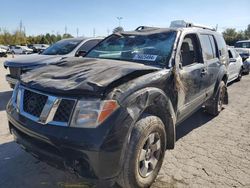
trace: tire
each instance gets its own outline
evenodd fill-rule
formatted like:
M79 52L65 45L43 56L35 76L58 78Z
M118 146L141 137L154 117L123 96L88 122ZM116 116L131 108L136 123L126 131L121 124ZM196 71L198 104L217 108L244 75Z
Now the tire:
M160 118L150 115L146 115L136 122L136 124L131 133L130 139L125 157L124 163L119 177L118 178L117 182L121 187L128 188L150 187L156 178L161 167L163 162L166 148L166 134L165 130L164 125Z
M214 116L216 116L221 112L223 108L223 104L225 104L225 100L226 100L225 98L227 94L227 89L225 84L224 81L221 81L219 87L218 93L216 95L215 99L211 99L206 103L205 108L206 112Z
M236 81L240 81L242 77L242 69L241 69L236 80Z

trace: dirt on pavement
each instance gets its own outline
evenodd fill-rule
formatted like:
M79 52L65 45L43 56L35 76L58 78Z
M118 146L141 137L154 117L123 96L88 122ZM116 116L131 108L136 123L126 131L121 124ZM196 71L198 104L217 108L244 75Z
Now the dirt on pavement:
M151 186L155 188L160 187L250 187L250 76L244 76L240 82L235 82L228 87L229 95L229 105L216 117L209 116L201 109L180 125L177 128L177 140L175 149L166 152L164 163L155 183ZM23 187L27 188L54 187L88 187L83 180L67 172L61 171L49 166L44 163L39 161L24 151L14 141L8 130L8 122L6 116L5 107L11 95L12 91L5 80L5 76L8 71L3 68L3 62L7 58L0 58L0 187L7 188Z

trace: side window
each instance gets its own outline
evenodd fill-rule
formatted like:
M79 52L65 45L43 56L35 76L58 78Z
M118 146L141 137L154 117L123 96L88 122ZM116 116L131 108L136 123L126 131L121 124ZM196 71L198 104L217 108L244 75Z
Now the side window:
M223 57L228 55L226 54L228 53L226 48L226 44L222 36L217 36L216 39L218 47L219 53L220 58L222 55Z
M200 38L202 47L203 54L204 56L204 60L209 60L214 58L214 53L211 42L210 41L209 35L206 35L202 34L201 36L200 34Z
M200 47L197 36L196 34L189 34L185 36L181 46L181 60L182 66L186 66L194 63L198 63L202 62L201 59L200 51Z
M215 42L215 38L211 35L209 35L210 42L212 46L213 52L213 57L216 58L216 57L219 58L219 55L217 46Z
M94 39L96 40L90 40L86 42L80 47L78 51L83 51L87 52L97 44L100 40Z

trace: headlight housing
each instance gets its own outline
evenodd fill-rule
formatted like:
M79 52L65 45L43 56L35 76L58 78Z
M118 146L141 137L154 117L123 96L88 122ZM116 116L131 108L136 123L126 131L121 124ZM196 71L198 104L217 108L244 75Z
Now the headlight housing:
M98 100L79 100L76 106L72 119L71 123L71 127L88 128L96 128L115 111L119 106L119 104L114 100L102 100L104 101Z

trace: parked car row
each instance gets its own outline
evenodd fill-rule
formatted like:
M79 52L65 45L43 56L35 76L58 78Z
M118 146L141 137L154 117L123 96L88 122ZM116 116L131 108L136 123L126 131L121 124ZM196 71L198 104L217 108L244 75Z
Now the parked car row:
M4 55L5 57L8 53L15 54L24 54L39 53L46 49L46 48L50 46L49 45L43 44L35 44L31 45L10 45L8 46L0 45L0 55L1 57L1 52L3 53L4 51Z
M10 74L6 78L12 85L16 84L12 97L6 109L8 117L10 131L20 145L39 159L45 161L54 166L69 170L83 177L102 181L102 187L110 187L115 184L125 188L148 187L154 182L164 160L165 150L174 148L176 139L175 127L203 106L206 112L214 116L218 115L228 103L227 83L236 79L240 80L242 69L242 61L238 53L232 48L227 47L222 35L210 28L181 21L174 21L169 28L146 27L142 26L133 31L124 31L113 34L104 39L69 39L61 41L44 50L42 54L32 55L18 59L8 60L3 64L10 69Z

